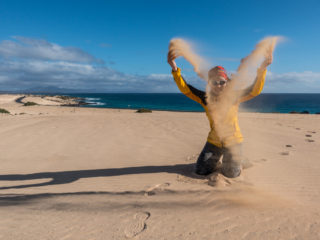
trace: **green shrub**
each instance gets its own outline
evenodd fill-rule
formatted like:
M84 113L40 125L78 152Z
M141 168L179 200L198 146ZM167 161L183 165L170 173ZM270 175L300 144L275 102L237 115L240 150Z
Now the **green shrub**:
M33 102L27 102L23 104L25 105L23 106L30 106L39 105L37 103Z
M142 108L139 109L135 112L138 113L151 113L152 111L153 110Z
M63 100L68 100L73 98L74 97L59 95L61 96L57 96L57 98L59 98Z
M0 113L9 114L11 113L5 109L0 108Z

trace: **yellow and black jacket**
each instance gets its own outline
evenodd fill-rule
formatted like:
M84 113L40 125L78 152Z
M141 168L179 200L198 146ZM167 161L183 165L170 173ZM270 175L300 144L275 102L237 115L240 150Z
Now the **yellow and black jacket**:
M207 141L212 144L219 147L227 147L242 142L243 138L239 127L238 118L238 108L240 103L247 101L251 99L260 94L263 88L264 83L266 74L266 69L258 69L257 74L255 81L240 97L231 107L228 112L226 118L224 122L228 127L228 128L233 130L223 139L220 139L215 129L214 125L214 121L208 111L206 96L205 92L197 89L187 83L181 75L181 71L179 67L177 71L172 71L172 74L177 85L180 91L185 95L191 99L201 104L204 109L209 120L211 129L208 135Z

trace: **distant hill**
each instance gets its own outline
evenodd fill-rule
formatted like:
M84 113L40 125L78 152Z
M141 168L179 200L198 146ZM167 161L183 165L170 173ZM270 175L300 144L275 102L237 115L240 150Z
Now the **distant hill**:
M69 89L61 88L53 86L48 86L42 87L43 86L39 87L35 87L23 90L21 90L21 92L26 93L74 93L79 92L79 90ZM83 90L82 91L83 93Z
M94 89L71 89L61 88L53 86L38 86L40 87L35 87L22 90L6 91L0 91L1 94L10 93L15 94L19 93L28 94L56 94L75 93L94 93L98 91Z

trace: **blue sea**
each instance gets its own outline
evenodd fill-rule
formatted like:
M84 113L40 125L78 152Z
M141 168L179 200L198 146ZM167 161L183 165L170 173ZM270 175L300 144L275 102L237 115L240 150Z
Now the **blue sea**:
M86 94L67 94L65 95L83 98L89 104L84 107L107 108L135 109L146 108L154 110L179 111L185 111L200 112L204 111L200 104L196 103L180 93L100 93L102 94L94 93L90 93ZM255 98L242 104L245 110L243 111L270 113L288 113L293 111L300 112L306 111L310 113L320 113L320 94L266 94L261 94Z

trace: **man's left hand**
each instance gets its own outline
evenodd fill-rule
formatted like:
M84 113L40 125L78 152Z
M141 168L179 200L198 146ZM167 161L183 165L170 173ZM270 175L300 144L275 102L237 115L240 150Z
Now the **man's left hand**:
M266 51L265 58L266 59L262 62L261 67L265 68L271 64L273 60L272 50L271 47Z

